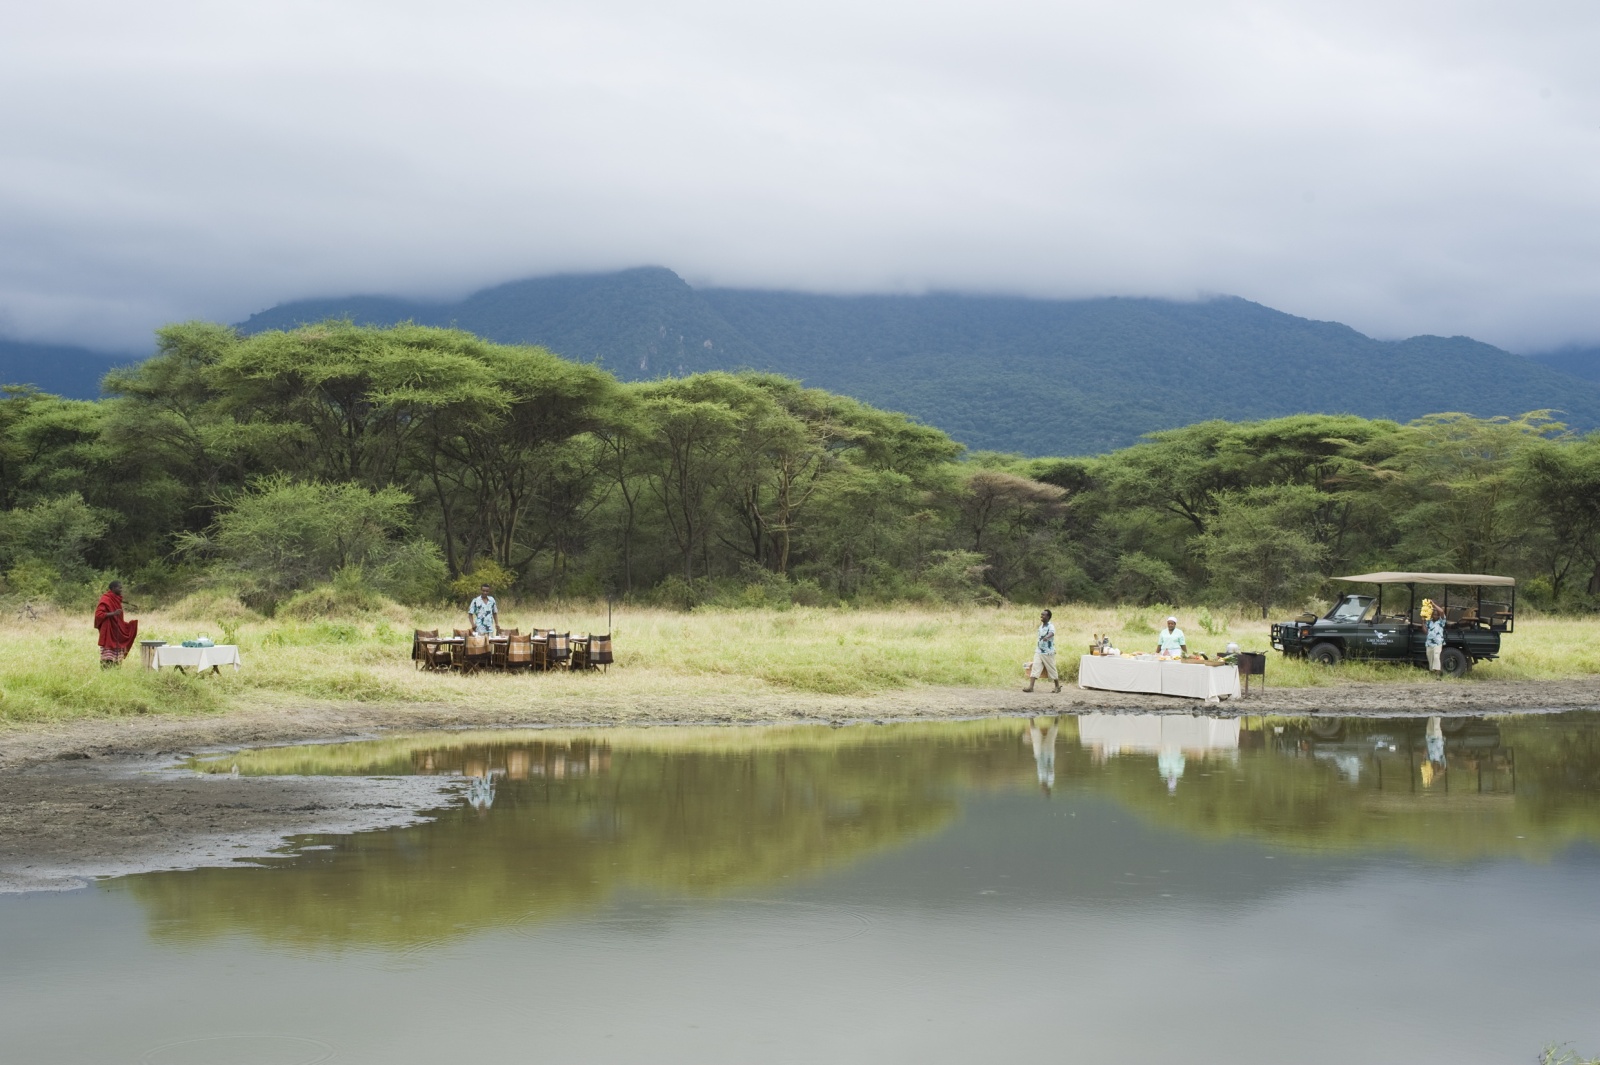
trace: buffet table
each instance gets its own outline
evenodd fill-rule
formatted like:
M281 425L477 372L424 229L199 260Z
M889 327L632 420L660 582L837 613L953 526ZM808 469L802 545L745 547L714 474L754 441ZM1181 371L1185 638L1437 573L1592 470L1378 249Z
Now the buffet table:
M1080 688L1167 695L1199 699L1212 704L1223 698L1239 698L1241 693L1238 669L1232 665L1211 665L1125 656L1083 655L1080 660L1079 683Z
M164 667L176 668L180 671L193 668L197 673L208 669L217 670L224 665L232 665L237 671L242 663L237 645L218 645L207 647L186 647L170 644L153 648L149 667L159 670Z

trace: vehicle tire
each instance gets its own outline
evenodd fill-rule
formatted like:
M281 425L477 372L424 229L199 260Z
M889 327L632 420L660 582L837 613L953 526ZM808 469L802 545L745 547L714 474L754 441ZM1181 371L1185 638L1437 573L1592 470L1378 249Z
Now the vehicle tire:
M1444 675L1454 678L1459 678L1465 676L1471 668L1471 660L1460 648L1446 647L1442 650L1440 660L1441 670Z
M1344 722L1342 718L1336 717L1322 717L1318 716L1311 719L1308 729L1315 738L1325 741L1333 741L1341 738L1344 731Z
M1308 654L1309 661L1317 665L1330 666L1336 666L1342 663L1344 656L1338 645L1330 642L1321 642L1312 646Z

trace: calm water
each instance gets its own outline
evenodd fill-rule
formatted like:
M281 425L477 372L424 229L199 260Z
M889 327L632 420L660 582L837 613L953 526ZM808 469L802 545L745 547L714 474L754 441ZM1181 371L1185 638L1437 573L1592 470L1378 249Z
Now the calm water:
M827 729L676 729L468 734L247 753L222 765L245 773L458 774L458 798L435 823L401 830L308 839L269 865L133 876L74 893L0 898L0 1059L10 1062L260 1065L466 1061L631 1062L868 1062L1499 1063L1531 1061L1547 1041L1600 1055L1600 719L1569 715L1489 720L1322 722L1119 716Z

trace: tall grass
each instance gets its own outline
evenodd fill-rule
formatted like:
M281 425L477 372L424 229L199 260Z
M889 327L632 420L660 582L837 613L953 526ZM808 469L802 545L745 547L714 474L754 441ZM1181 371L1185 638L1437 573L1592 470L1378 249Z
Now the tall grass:
M36 621L7 614L0 622L0 721L43 722L84 716L215 712L238 706L352 702L468 706L527 711L554 704L624 704L650 698L758 699L772 695L853 697L915 686L1006 687L1021 683L1024 663L1031 656L1037 612L1034 608L817 608L673 611L622 606L612 624L617 661L608 674L480 675L470 677L414 671L410 662L411 630L465 626L465 612L409 611L390 604L344 618L266 619L214 594L141 616L141 637L179 641L202 633L239 644L246 668L205 677L139 670L136 652L122 669L101 671L89 616L46 612ZM1520 619L1498 662L1481 664L1464 682L1571 678L1600 674L1600 619L1533 618ZM1068 606L1055 609L1059 658L1069 679L1074 678L1078 655L1099 632L1125 651L1151 650L1169 608ZM1267 666L1273 687L1430 682L1428 674L1408 666L1351 663L1330 671L1274 655ZM605 603L506 603L501 623L527 631L535 626L584 633L606 630ZM1232 639L1247 649L1267 649L1267 621L1209 611L1208 634L1193 610L1176 610L1194 649L1216 652Z

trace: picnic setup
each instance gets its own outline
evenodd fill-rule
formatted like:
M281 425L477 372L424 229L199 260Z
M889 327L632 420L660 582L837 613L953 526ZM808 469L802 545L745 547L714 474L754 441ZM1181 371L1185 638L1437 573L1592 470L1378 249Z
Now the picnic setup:
M1212 660L1163 657L1156 654L1108 655L1093 653L1080 657L1079 684L1081 688L1175 696L1215 703L1224 698L1241 698L1240 670L1236 664Z
M579 635L536 628L526 635L515 629L504 629L494 633L475 632L468 629L454 629L450 635L440 635L439 630L415 630L412 657L417 669L471 673L483 671L525 672L605 670L614 660L610 635Z
M1079 686L1083 688L1198 699L1207 703L1242 698L1241 675L1264 675L1264 656L1242 652L1236 643L1229 643L1227 650L1216 658L1191 652L1185 633L1177 626L1177 616L1168 616L1165 629L1158 632L1155 653L1126 654L1110 645L1109 637L1098 637L1079 661Z
M192 670L197 674L205 671L220 672L221 666L230 665L237 671L242 663L238 646L229 644L214 644L208 639L203 638L172 645L162 640L140 640L142 666L148 669L176 668L180 673Z

